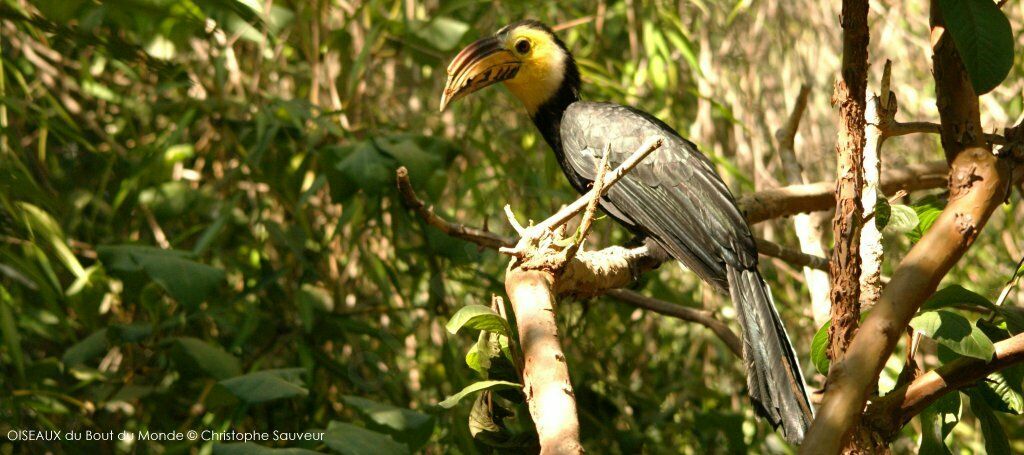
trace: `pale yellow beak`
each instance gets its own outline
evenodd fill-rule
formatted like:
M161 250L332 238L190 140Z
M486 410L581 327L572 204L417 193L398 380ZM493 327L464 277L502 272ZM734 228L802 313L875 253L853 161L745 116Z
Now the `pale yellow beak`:
M521 63L512 52L504 48L501 41L494 37L487 37L474 42L461 51L450 64L447 70L447 80L440 104L440 111L444 111L449 104L471 93L498 82L512 78L518 73Z

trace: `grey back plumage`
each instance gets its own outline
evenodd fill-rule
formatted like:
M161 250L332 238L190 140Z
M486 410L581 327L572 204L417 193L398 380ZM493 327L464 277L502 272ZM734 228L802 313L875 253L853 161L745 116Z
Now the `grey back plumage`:
M770 291L757 270L757 249L747 224L727 186L716 172L712 162L692 144L661 121L641 111L609 103L575 102L568 105L561 119L559 146L555 148L557 159L574 187L583 193L595 176L596 166L607 147L611 166L619 165L648 138L659 134L666 139L663 145L609 190L601 202L602 209L634 233L650 238L720 292L730 295L736 306L744 342L743 356L747 365L747 382L750 395L760 412L792 442L799 443L811 421L812 413L798 359L771 298Z

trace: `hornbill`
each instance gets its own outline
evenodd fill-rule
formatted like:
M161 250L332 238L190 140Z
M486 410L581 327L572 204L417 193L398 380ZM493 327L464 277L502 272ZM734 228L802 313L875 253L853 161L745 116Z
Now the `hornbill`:
M662 254L679 260L717 291L730 295L735 305L742 334L749 393L757 409L791 442L799 444L813 417L798 360L770 294L770 290L757 270L758 256L752 234L731 193L708 158L664 122L643 111L626 106L580 100L581 76L571 53L548 26L529 19L504 26L496 34L474 42L460 52L446 69L448 77L439 107L443 111L452 102L489 85L502 81L520 101L551 148L571 185L582 195L595 178L597 164L607 147L610 165L620 164L648 138L657 135L665 138L662 146L618 182L599 202L602 210Z

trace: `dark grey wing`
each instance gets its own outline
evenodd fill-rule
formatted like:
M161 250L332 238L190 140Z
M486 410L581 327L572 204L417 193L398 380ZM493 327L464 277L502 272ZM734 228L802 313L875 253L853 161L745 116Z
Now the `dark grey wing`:
M561 134L564 164L588 182L594 178L596 166L606 146L610 146L609 160L613 167L621 163L651 136L660 135L666 139L661 148L648 157L611 189L602 202L603 209L636 233L650 236L674 257L721 291L727 291L726 262L745 268L756 267L756 248L745 220L737 208L732 194L716 172L712 164L693 144L679 136L674 130L652 116L628 107L606 103L576 102L567 109L562 119Z
M610 104L577 102L565 111L561 126L562 153L560 163L578 190L594 179L597 163L607 147L611 164L619 165L646 140L656 134L665 138L663 145L609 190L601 205L604 210L636 233L650 236L671 255L685 264L705 281L730 294L734 302L743 335L749 393L760 411L792 443L799 444L812 419L812 413L798 359L772 300L770 291L757 271L757 250L745 220L736 205L733 196L705 156L668 126L648 114L626 107Z

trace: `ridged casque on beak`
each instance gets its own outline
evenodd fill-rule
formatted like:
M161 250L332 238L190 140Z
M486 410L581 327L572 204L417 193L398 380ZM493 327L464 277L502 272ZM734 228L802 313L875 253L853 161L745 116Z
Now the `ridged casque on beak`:
M521 63L512 52L504 48L502 42L494 37L488 37L479 40L469 45L459 53L447 68L447 80L440 104L440 111L444 111L449 104L471 93L498 82L512 78L518 73Z

